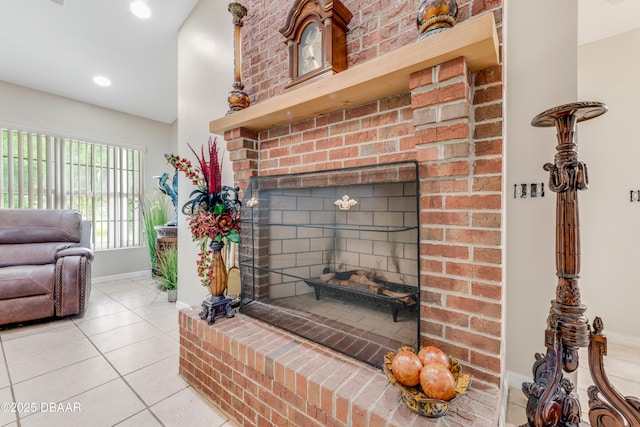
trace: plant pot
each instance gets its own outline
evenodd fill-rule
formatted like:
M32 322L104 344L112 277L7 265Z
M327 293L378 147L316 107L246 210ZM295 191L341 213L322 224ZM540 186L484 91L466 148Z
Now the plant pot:
M168 302L173 303L177 301L177 289L170 289L168 290L167 291L167 298Z

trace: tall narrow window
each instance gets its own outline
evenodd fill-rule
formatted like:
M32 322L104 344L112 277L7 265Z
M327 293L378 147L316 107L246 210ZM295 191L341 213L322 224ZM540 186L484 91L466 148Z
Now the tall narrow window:
M140 219L136 204L143 192L143 176L144 154L142 150L108 145L29 132L0 128L0 208L62 209L79 210L84 218L92 221L92 241L94 249L124 248L142 245Z

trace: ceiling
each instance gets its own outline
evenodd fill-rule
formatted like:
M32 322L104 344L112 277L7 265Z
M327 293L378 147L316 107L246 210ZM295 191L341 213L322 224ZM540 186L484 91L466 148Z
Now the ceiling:
M153 14L146 21L135 17L129 10L130 0L0 0L0 15L2 19L0 26L0 80L171 124L177 118L177 38L179 29L199 0L146 0ZM91 81L96 73L106 76L112 81L111 87L100 87Z
M133 0L0 0L0 14L2 21L0 28L0 58L0 80L170 124L177 118L177 37L179 29L199 0L146 0L152 10L152 17L144 21L130 14L129 3ZM640 26L640 0L578 0L579 45L631 30ZM99 73L110 78L112 85L106 88L93 84L92 77Z
M640 1L636 0L578 0L578 45L585 44L633 30L640 27Z

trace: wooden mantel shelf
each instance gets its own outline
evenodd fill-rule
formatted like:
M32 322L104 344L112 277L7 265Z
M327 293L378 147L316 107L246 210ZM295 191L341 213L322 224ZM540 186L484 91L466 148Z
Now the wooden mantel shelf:
M371 60L357 65L342 72L311 83L210 122L210 132L221 135L226 131L239 128L245 128L256 131L265 130L346 108L407 91L409 90L409 78L412 73L440 64L459 57L465 57L470 71L475 71L499 64L498 39L493 14L489 13L461 23L449 29L402 47Z

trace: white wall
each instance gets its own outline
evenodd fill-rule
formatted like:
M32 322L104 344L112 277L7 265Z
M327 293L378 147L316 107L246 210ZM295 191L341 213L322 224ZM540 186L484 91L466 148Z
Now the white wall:
M232 16L227 10L228 3L215 0L200 0L180 30L178 44L178 154L194 160L194 157L187 146L187 142L197 150L209 140L209 122L224 115L228 111L227 94L232 89L233 77L233 31ZM199 305L207 294L207 290L201 286L196 271L197 248L191 237L184 215L180 214L178 238L179 242L179 275L178 296L180 303L190 305ZM179 202L181 207L186 201L193 187L189 181L180 175L179 186ZM233 175L226 151L222 175L226 184L233 184ZM222 136L218 136L218 143L221 150L225 146Z
M596 42L580 46L578 50L578 92L580 100L604 102L610 109L605 115L580 125L579 142L580 157L589 167L590 189L581 195L582 247L582 300L588 307L587 315L591 321L596 315L604 319L605 333L611 341L620 341L640 347L640 331L637 326L640 320L637 307L640 300L640 279L637 273L639 262L638 237L636 233L640 232L640 202L630 202L630 190L640 190L640 169L637 162L640 155L637 126L639 109L640 85L638 78L639 51L635 47L640 45L640 30L635 30Z
M95 142L146 148L146 170L147 178L145 185L148 191L156 186L152 177L167 170L167 164L162 154L172 149L172 125L166 124L119 112L0 81L0 123L18 129L42 131L54 135L83 139ZM92 274L94 278L151 269L147 249L143 248L117 249L97 252L92 267Z
M539 182L548 183L548 175L542 168L544 163L553 162L556 142L555 130L551 128L534 128L530 124L532 118L546 109L577 100L576 70L577 66L577 0L563 1L549 0L535 1L505 0L506 11L505 63L505 85L506 95L505 114L506 136L506 207L507 211L506 234L506 346L507 370L510 383L518 388L523 380L531 381L531 370L536 352L545 352L544 333L550 302L554 298L557 281L555 263L555 194L546 189L545 198L527 199L512 199L513 184Z

